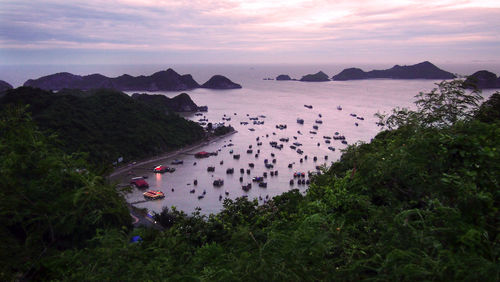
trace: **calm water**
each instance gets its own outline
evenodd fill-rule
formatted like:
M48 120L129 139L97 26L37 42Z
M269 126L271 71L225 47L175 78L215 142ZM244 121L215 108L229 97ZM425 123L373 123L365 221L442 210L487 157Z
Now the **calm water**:
M166 199L135 204L158 213L165 206L174 206L190 214L197 206L205 213L218 212L222 206L219 196L229 192L229 199L247 195L249 199L277 195L296 187L305 192L307 185L289 184L294 172L314 171L317 165L328 165L340 157L340 150L347 147L339 141L331 140L331 144L326 144L323 136L333 137L336 131L345 136L349 144L356 142L368 142L381 130L376 125L375 113L387 111L395 107L405 107L412 106L414 96L421 91L431 90L438 81L422 80L369 80L338 82L307 83L292 81L270 81L261 79L284 73L299 79L303 74L316 72L321 69L331 76L341 70L343 66L173 66L180 74L191 73L200 84L215 74L222 74L243 85L243 89L218 91L202 89L187 92L197 105L208 105L209 111L203 115L211 122L221 122L224 114L232 120L225 122L237 129L237 133L177 158L183 160L185 164L177 165L175 173L153 174L150 168L133 171L138 175L146 175L151 189L164 191ZM155 66L145 66L127 67L107 66L103 72L90 66L82 66L76 71L69 67L65 69L35 68L30 71L39 75L65 70L81 74L100 72L113 77L126 72L134 75L151 73L162 68ZM219 151L218 156L196 160L192 154L202 150L211 152ZM256 176L261 176L268 171L267 188L260 188L251 179ZM143 201L142 190L136 189L126 196L129 202ZM289 147L294 142L301 142L304 153L300 155ZM255 117L265 115L263 125L253 125L249 117ZM264 159L277 159L273 169L265 169ZM472 71L464 67L446 68L456 73L467 73ZM270 146L270 140L285 145L281 151ZM219 188L213 186L213 181L219 178L224 179L224 185ZM155 92L172 98L180 92ZM241 186L252 182L251 191L244 192ZM187 113L186 118L196 121L202 117ZM241 156L239 160L233 159L230 149ZM276 129L276 124L286 124L287 128L283 130ZM240 174L240 168L251 169L251 173ZM120 181L128 183L130 176L121 176ZM226 168L234 168L234 175L226 174ZM313 124L318 126L317 134L311 134ZM215 172L207 172L207 166L215 166ZM22 75L11 75L19 81L23 81ZM302 126L295 121L299 117L305 121ZM270 176L270 170L279 172L278 176ZM364 120L353 118L351 113L361 116ZM279 138L289 138L290 142L280 142ZM253 150L252 154L245 153L250 145ZM256 138L260 138L262 145L257 147ZM198 200L203 191L207 191L205 197ZM161 164L170 165L171 160L165 160ZM486 91L483 96L488 96L494 91ZM312 109L305 108L303 104L312 105ZM255 163L255 168L249 168L249 163ZM316 119L322 120L322 124L315 124ZM328 150L328 146L335 147L335 151ZM16 87L22 83L12 82ZM192 185L196 178L198 186ZM289 163L293 163L293 168L288 168ZM190 189L195 189L196 193L190 193ZM240 122L250 122L242 126ZM241 175L244 182L238 181ZM342 111L336 109L340 104ZM259 156L254 157L259 149ZM319 160L313 161L314 155ZM229 142L235 145L228 147ZM375 66L384 68L389 66ZM5 73L5 68L0 68Z

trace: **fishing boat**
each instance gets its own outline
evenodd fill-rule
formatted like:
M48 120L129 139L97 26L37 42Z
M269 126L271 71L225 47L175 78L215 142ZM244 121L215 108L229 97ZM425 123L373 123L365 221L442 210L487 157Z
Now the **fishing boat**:
M147 199L152 200L161 199L165 197L164 193L160 191L149 190L145 192L144 191L143 196Z
M219 187L223 185L224 183L225 182L221 179L218 179L213 181L213 186Z
M149 184L142 178L144 177L134 177L136 178L132 178L130 183L138 188L148 188L149 186Z

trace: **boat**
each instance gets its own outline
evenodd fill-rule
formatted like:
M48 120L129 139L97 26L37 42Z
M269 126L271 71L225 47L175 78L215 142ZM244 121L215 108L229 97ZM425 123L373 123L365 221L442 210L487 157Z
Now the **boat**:
M253 177L252 180L252 182L261 182L265 179L262 177Z
M213 181L213 186L219 187L223 185L224 183L225 182L221 179L218 179Z
M205 151L201 151L203 152L199 152L195 154L195 158L206 158L210 157L211 154Z
M145 192L144 191L143 196L147 199L152 200L161 199L165 197L164 193L160 191L149 190Z
M149 186L149 184L145 181L143 177L134 177L133 179L132 177L130 184L134 185L138 188L148 188Z
M248 185L243 185L242 188L245 192L249 191L251 188L251 183L246 184Z
M304 120L300 118L297 118L297 123L302 124L304 124Z
M159 165L153 168L153 172L158 173L162 173L167 172L169 171L169 167L167 166L161 165Z

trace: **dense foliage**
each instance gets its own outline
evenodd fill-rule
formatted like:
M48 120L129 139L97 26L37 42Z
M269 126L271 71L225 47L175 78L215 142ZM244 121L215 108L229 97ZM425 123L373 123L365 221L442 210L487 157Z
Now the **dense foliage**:
M245 199L225 200L223 210L217 215L203 216L199 212L189 216L173 208L156 215L156 220L166 227L165 231L138 229L128 234L117 229L100 232L82 248L63 249L59 254L41 258L44 270L39 277L46 279L81 280L240 280L244 281L349 280L415 281L432 280L499 281L500 274L500 121L490 109L498 104L489 100L477 111L477 94L466 92L452 83L440 84L434 92L419 94L418 103L427 107L395 112L381 121L394 127L377 135L371 143L351 145L340 160L314 178L306 194L293 190L276 197L264 205ZM467 114L457 114L454 108L442 111L442 102L454 95L465 96L454 104ZM143 242L129 243L132 235L141 235ZM433 98L439 111L433 110Z
M76 156L65 155L61 150L55 147L53 137L47 137L38 130L24 108L8 108L0 115L0 178L2 182L0 192L0 237L2 241L0 245L0 280L9 281L14 277L21 279L36 277L45 271L45 258L58 255L61 250L85 245L86 241L95 236L98 229L120 228L129 226L131 220L123 197L119 195L114 186L105 183L104 179L86 170L84 161Z
M33 119L41 129L56 133L63 144L66 153L81 152L89 153L89 160L96 165L109 164L121 157L127 161L137 158L142 158L177 148L201 139L204 135L203 129L195 123L173 114L167 115L131 98L123 93L111 90L97 90L93 92L85 92L77 90L64 90L57 93L28 87L22 87L9 91L0 101L0 108L10 105L29 105L28 111L32 113Z

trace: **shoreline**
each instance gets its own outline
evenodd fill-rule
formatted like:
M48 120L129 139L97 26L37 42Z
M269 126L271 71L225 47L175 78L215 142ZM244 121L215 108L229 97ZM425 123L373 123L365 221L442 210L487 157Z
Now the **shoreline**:
M213 142L215 142L234 134L239 131L235 130L220 136L209 137L198 142L178 149L174 151L169 152L138 161L133 164L122 166L115 169L107 177L109 180L126 172L132 169L140 167L153 162L157 162L163 160L175 157L177 156L207 145Z

